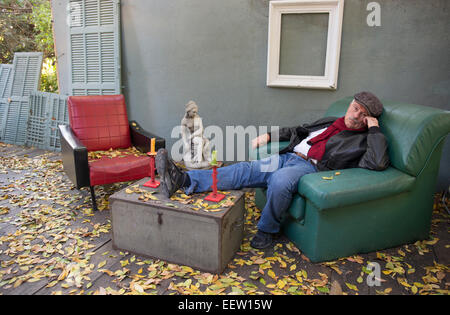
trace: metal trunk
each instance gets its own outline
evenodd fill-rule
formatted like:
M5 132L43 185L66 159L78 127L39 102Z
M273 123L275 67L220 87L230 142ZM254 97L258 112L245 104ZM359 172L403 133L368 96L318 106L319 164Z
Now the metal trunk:
M158 193L153 195L160 200L151 200L145 201L139 200L139 194L133 193L126 193L124 189L110 197L113 247L131 252L148 256L214 273L221 273L239 248L243 237L243 232L245 209L245 202L244 193L239 191L232 191L227 197L234 196L233 205L229 207L220 207L224 210L213 212L207 212L201 209L196 211L192 209L192 205L187 205L164 197ZM139 188L149 191L158 190L141 186L149 178L138 181ZM196 198L204 198L203 194Z

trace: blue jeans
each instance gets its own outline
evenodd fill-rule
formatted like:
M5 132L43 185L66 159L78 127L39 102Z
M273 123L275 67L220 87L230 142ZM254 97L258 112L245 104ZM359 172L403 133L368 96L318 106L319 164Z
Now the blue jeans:
M247 187L250 188L267 188L267 201L257 226L259 230L269 233L277 233L280 229L280 223L292 200L293 196L298 190L298 183L301 177L306 174L317 172L316 167L296 154L292 153L285 153L287 154L274 155L264 159L248 162L241 162L217 169L218 190L236 190ZM212 170L193 170L187 172L191 181L191 185L185 189L185 193L188 194L208 191L212 191Z

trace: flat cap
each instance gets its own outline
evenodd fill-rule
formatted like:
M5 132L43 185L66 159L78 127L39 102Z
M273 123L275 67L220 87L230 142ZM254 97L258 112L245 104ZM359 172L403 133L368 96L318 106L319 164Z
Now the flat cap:
M383 111L383 105L379 99L373 94L370 92L364 91L358 93L354 95L354 98L358 103L366 108L370 116L378 118L382 113Z

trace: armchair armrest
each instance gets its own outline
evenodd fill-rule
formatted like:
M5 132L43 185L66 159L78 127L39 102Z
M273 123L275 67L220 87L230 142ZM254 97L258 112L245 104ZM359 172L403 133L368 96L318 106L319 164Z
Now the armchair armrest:
M61 137L61 151L64 170L69 178L76 187L78 189L82 187L90 186L90 180L88 160L88 153L87 149L75 135L69 125L60 125L58 126Z
M151 139L155 137L155 150L157 151L161 148L165 148L165 139L151 133L145 130L135 121L130 121L130 128L131 142L136 148L142 152L149 152L150 150Z
M363 202L380 199L397 195L401 193L411 191L414 185L416 178L391 167L383 171L379 172L360 168L346 169L339 171L342 174L335 176L336 171L318 172L305 175L300 179L299 186L299 194L309 200L320 210L343 207ZM332 178L331 180L324 179L323 177Z

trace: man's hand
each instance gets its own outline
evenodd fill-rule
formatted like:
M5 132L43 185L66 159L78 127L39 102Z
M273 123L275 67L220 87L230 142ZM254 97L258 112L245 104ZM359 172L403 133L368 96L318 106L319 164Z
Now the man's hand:
M373 117L369 116L365 118L366 126L367 124L368 128L376 126L377 127L379 127L379 124L377 119Z
M263 145L267 144L269 142L270 138L269 134L266 133L252 140L252 148L254 149Z

